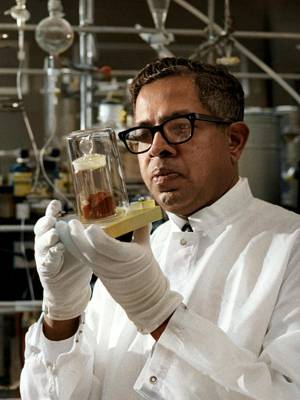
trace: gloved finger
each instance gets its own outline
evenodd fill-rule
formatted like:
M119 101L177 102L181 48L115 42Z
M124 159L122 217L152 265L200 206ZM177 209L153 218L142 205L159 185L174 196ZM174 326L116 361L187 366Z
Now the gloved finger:
M39 272L43 274L44 277L52 278L56 276L60 271L62 267L64 258L64 247L62 243L58 243L57 245L52 247L43 258L41 261L37 262L37 268Z
M56 218L55 218L51 216L44 216L37 221L34 227L34 232L36 236L38 236L42 235L46 232L53 228L56 222Z
M91 248L93 248L95 252L97 257L102 257L106 262L110 260L115 261L126 261L131 257L134 250L135 244L130 243L122 242L111 237L104 232L105 231L95 224L92 224L85 229L85 236Z
M89 242L86 236L85 229L83 225L77 220L72 220L68 222L69 231L71 240L82 258L82 261L90 263L95 263L101 262L100 258L101 254L97 252L93 244ZM68 248L69 243L66 243L66 247ZM100 236L102 229L98 227L100 230ZM99 246L102 247L102 245Z
M81 261L85 261L77 247L74 243L72 238L70 234L70 229L68 223L64 221L58 221L55 226L56 229L58 234L61 241L64 245L67 250L75 257Z
M43 234L43 235L36 237L35 242L35 251L39 254L45 254L48 252L50 248L56 245L59 241L59 236L55 228L52 228Z
M102 265L103 269L106 265L109 268L110 263L118 261L121 262L125 262L132 257L132 253L135 249L136 244L121 242L108 236L98 225L92 224L85 229L83 225L77 220L69 221L70 234L74 244L83 257L83 261L96 265L97 264Z
M152 225L150 224L148 224L138 229L133 232L133 241L136 243L143 245L148 245L150 241L150 234Z
M94 265L99 264L105 265L109 265L111 261L116 259L118 251L116 244L121 246L122 243L106 235L104 231L100 227L96 225L91 225L85 229L83 225L77 219L69 221L70 234L74 244L77 248L83 258L84 261Z
M47 216L58 217L62 210L62 206L60 201L58 200L52 200L48 205L46 209L45 214Z

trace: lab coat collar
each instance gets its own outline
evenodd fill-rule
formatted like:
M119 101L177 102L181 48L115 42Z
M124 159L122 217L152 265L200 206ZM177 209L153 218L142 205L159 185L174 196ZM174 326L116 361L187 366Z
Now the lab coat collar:
M213 231L218 230L228 223L228 221L233 219L241 212L243 212L253 198L248 182L247 178L239 178L238 182L220 198L215 203L200 210L191 215L188 220L194 232L199 231L209 233ZM170 222L171 220L172 231L180 231L187 220L174 214L167 212Z

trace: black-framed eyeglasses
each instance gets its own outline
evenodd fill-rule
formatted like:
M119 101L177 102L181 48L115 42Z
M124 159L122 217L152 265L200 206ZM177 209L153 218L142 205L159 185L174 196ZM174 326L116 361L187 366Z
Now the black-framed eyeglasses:
M123 141L128 151L134 154L140 154L148 151L151 147L154 137L157 132L160 132L165 141L169 144L176 145L184 143L190 140L193 136L195 123L196 120L210 122L220 124L230 124L236 121L232 120L204 114L194 113L190 113L185 115L175 116L164 121L162 124L154 126L143 126L133 127L124 131L119 132L119 137L121 141Z

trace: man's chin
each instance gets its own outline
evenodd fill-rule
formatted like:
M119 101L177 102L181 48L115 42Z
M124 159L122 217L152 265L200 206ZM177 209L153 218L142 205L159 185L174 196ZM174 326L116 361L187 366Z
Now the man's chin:
M193 214L197 210L202 208L201 204L197 204L187 201L186 195L181 195L180 191L171 191L169 192L157 193L154 197L156 201L160 206L163 210L177 215L183 217L187 217Z
M158 204L166 211L172 212L177 214L182 207L181 204L180 197L176 191L167 191L169 192L164 192L160 193L156 196L155 197Z

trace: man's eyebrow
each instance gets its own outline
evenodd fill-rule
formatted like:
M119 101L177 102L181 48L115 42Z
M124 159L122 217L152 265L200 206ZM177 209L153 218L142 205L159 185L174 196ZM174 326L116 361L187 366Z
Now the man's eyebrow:
M191 111L186 109L182 109L184 110L179 110L167 115L165 115L159 118L159 124L163 123L164 121L174 117L179 117L183 115L186 115L191 113ZM140 121L135 123L135 126L153 126L153 125L150 120L143 120L145 121Z

